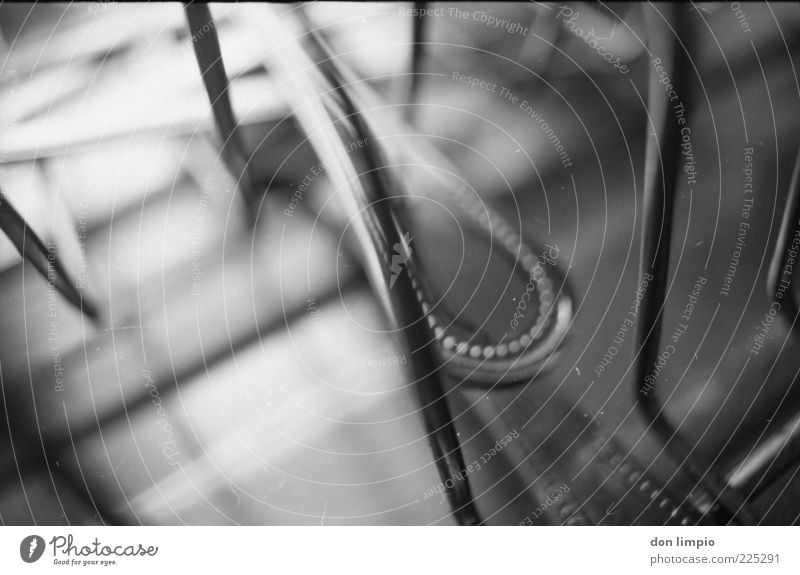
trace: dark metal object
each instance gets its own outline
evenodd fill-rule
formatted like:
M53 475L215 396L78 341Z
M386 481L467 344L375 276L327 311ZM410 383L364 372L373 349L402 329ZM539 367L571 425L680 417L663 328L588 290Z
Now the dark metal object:
M784 473L796 464L797 458L800 453L800 415L796 415L779 429L765 438L727 475L726 480L730 487L746 494L747 500L753 500L759 496L776 481Z
M421 11L428 7L428 3L424 2L413 2L414 13L420 14L412 19L412 44L410 74L408 86L407 104L409 104L405 109L405 118L408 123L413 124L416 114L414 104L418 101L421 84L420 72L424 57L424 44L426 37L426 26L427 20Z
M229 83L222 56L216 25L207 4L189 3L184 6L191 34L190 38L204 85L208 95L217 128L221 136L223 157L233 176L238 179L238 183L246 201L250 207L255 207L255 187L248 163L244 144L239 133L229 94ZM250 213L257 213L256 209Z
M381 175L384 164L367 121L362 114L351 93L356 87L345 79L345 72L333 60L332 53L303 12L297 12L305 26L311 51L317 56L315 62L323 72L317 79L324 78L326 85L318 87L332 126L347 128L358 140L371 142L363 150L362 157L366 170L355 170L364 185L345 186L358 208L355 217L361 220L368 237L360 236L369 279L396 331L401 345L409 352L411 373L436 464L456 519L460 525L478 525L481 521L472 497L469 481L464 473L465 463L441 379L436 352L436 339L424 319L424 313L412 283L413 260L409 261L409 274L399 274L391 290L391 256L394 246L404 245L402 238L405 228L388 202L394 195ZM322 148L328 143L316 141L310 129L312 143L321 155L326 155ZM303 49L291 45L290 50Z
M781 314L791 328L792 332L796 334L800 333L800 326L795 322L800 306L796 291L792 289L792 283L793 273L787 273L793 236L793 232L797 229L800 221L800 150L798 150L791 180L786 204L779 234L767 278L767 292L769 301L773 301L779 292L785 292L786 296L781 299ZM793 259L797 260L797 254ZM784 274L789 277L783 278Z
M92 320L96 320L100 314L97 307L78 290L75 283L57 256L54 243L48 248L39 236L30 228L25 220L9 201L0 188L0 228L9 238L19 253L25 260L30 262L39 274L74 306Z
M794 270L800 249L800 242L793 242L800 223L800 149L796 157L780 229L767 277L767 295L770 302L780 300L780 314L793 334L800 334L800 325L795 321L800 307L796 289L792 289ZM756 498L783 473L793 465L800 451L800 415L796 415L783 426L763 439L726 477L728 485L746 494L749 500Z
M639 353L635 367L635 375L637 404L651 427L663 440L668 451L694 481L704 503L711 507L705 512L718 515L721 522L754 523L745 502L725 484L714 477L709 470L698 469L691 459L691 451L666 417L665 408L657 396L658 389L646 386L646 377L659 356L661 327L668 279L674 203L680 144L680 126L671 117L670 99L661 85L655 69L651 67L648 85L648 112L654 123L656 139L648 136L645 161L643 212L640 253L640 278L649 273L652 277L650 288L641 301L641 317L636 327L636 342ZM652 6L645 8L645 16L649 50L660 57L673 81L676 92L683 95L685 105L687 91L681 89L687 85L681 78L686 67L683 50L671 35L683 38L686 27L681 7L662 5L657 8Z

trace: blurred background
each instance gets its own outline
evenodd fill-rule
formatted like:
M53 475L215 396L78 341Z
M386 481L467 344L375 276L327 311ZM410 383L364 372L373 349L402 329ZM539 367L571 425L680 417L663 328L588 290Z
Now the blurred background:
M285 87L258 26L242 6L212 5L213 20L193 35L181 5L100 3L0 5L0 187L37 235L53 245L88 299L98 302L102 320L91 323L20 257L11 241L0 236L0 404L0 523L10 524L453 524L420 413L409 385L407 353L397 345L346 232L348 221L306 136L294 119ZM387 105L414 107L412 125L451 160L463 182L535 245L558 245L560 267L576 300L568 333L546 373L515 386L476 386L453 376L448 398L467 464L477 507L488 524L680 524L718 522L706 495L635 405L634 342L618 335L639 288L638 247L645 145L651 130L645 105L651 66L642 5L570 3L323 3L304 6L310 21L324 31L339 62L365 81ZM698 181L678 180L663 340L687 326L657 372L664 411L705 472L737 491L757 523L795 524L800 516L797 445L799 364L791 318L776 318L767 333L759 330L770 309L767 269L777 249L800 138L800 10L796 4L687 4L691 67L685 93ZM227 165L193 48L212 28L219 35L234 113L253 179L249 197ZM741 237L746 168L754 175L746 238ZM413 29L425 10L421 58L413 69ZM688 317L685 312L699 277L704 278ZM751 352L757 334L764 333L764 350Z

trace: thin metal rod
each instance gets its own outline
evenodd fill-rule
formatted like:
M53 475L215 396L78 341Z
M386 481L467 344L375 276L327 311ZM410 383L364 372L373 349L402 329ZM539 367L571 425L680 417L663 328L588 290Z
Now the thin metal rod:
M798 150L789 187L787 199L780 229L767 277L767 295L770 302L780 302L779 314L784 318L792 333L796 336L800 334L800 325L795 321L800 307L796 289L791 289L794 275L794 264L791 260L796 260L800 251L800 150ZM747 494L748 499L752 500L760 494L791 466L800 450L800 416L795 416L786 425L762 439L757 447L744 458L727 476L727 482L731 487Z
M230 98L228 77L225 68L216 26L208 5L194 2L183 5L191 33L190 41L193 45L195 56L212 109L216 125L222 140L222 152L223 158L232 174L237 179L247 204L252 208L256 200L254 182L249 166L244 144L238 129Z
M733 488L746 493L748 500L753 500L761 494L782 475L795 464L800 453L800 413L777 430L761 440L758 445L737 465L730 471L726 478L727 483Z
M417 16L412 16L412 43L410 73L408 85L407 104L404 111L405 120L410 124L414 125L416 116L416 106L412 105L418 101L421 84L420 72L422 67L424 56L424 43L426 38L427 20L425 16L425 9L430 7L427 2L413 2L414 10L411 12Z
M767 289L769 301L781 300L780 314L784 317L794 334L800 334L800 324L795 322L800 306L797 295L797 290L792 288L792 281L795 271L788 260L797 259L800 246L793 241L796 234L800 234L800 151L798 149L780 230L767 278ZM795 252L792 257L791 251Z
M428 322L422 321L424 313L413 286L410 273L399 276L391 290L387 288L385 275L380 279L371 276L373 287L384 294L381 300L389 303L387 311L400 328L400 337L405 348L409 350L412 360L410 364L416 394L422 410L424 423L430 440L434 458L456 521L462 525L478 525L482 523L472 496L469 480L464 472L465 462L443 385L440 379L435 350L436 340L429 331ZM344 120L350 122L359 140L371 142L363 151L370 182L370 191L376 197L362 207L373 219L371 239L381 253L391 253L393 246L399 243L403 232L396 213L391 208L388 199L393 195L379 175L384 165L375 144L379 140L373 137L367 121L351 97L350 91L356 83L346 81L345 72L337 66L325 41L314 29L313 25L302 10L297 11L306 28L307 37L318 56L319 64L327 81L331 85L343 108Z
M652 277L649 288L641 301L641 318L636 327L636 344L640 352L635 369L635 389L637 404L656 433L662 437L668 450L692 479L708 503L718 500L725 505L720 517L727 522L733 520L748 523L753 521L744 502L722 482L707 471L703 472L695 467L690 456L691 451L666 417L664 404L659 400L656 389L647 385L647 375L658 359L663 311L669 274L669 265L674 206L680 144L680 125L673 119L668 95L660 83L654 67L650 68L648 88L648 112L653 120L658 141L648 138L646 147L643 208L640 253L640 278L649 273ZM657 9L651 5L644 8L649 48L653 54L660 57L671 77L676 90L683 98L683 105L687 104L687 94L680 89L687 84L680 78L686 67L683 51L667 28L668 23L681 38L685 29L684 16L680 8L664 4Z
M99 312L95 304L78 290L77 284L68 272L57 255L54 243L48 248L45 244L8 200L0 188L0 227L10 240L24 260L29 261L37 272L69 302L89 318L96 322L99 316Z

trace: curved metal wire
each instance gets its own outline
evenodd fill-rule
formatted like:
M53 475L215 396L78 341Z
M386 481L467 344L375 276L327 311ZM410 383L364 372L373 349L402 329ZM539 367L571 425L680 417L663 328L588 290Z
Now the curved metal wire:
M394 246L402 246L404 230L399 213L392 208L388 200L395 195L380 174L384 163L369 124L356 100L352 84L345 79L346 72L333 61L330 50L300 9L292 12L303 25L308 51L286 28L286 19L279 20L271 7L258 7L273 12L267 19L273 45L272 62L282 69L292 90L290 100L295 116L303 128L343 201L362 249L362 261L373 288L402 345L411 357L409 366L435 460L456 520L461 525L477 525L481 522L464 469L465 463L439 374L435 348L436 340L431 333L412 283L413 265L410 261L409 274L400 274L390 290L391 258ZM346 151L343 145L340 130L350 131L350 135L370 143L357 151ZM357 158L364 162L363 170L356 165Z
M786 273L788 268L793 237L793 230L798 228L800 221L800 150L798 150L789 189L787 200L776 246L767 276L767 290L768 298L772 301L779 292L786 292L786 296L782 298L780 313L785 319L794 334L800 334L800 325L795 321L800 310L800 302L796 290L791 289L793 273ZM782 278L783 274L790 277Z
M702 497L696 498L710 504L719 501L723 509L716 510L723 522L754 523L753 519L744 500L710 472L697 469L690 456L691 451L667 418L664 405L658 397L657 390L647 385L646 378L652 365L657 361L669 269L669 261L672 230L674 226L673 210L679 159L680 134L677 122L672 121L669 97L660 84L654 67L650 68L648 88L648 113L653 120L658 141L648 137L646 146L643 207L640 253L640 278L649 273L652 277L650 287L643 297L640 308L642 314L636 329L636 345L640 351L635 369L637 405L645 415L653 429L663 440L666 448L695 483ZM661 5L658 10L651 6L644 8L648 43L651 51L659 55L678 92L687 85L681 78L686 67L683 51L668 28L672 28L679 37L683 37L686 27L682 11L671 5Z

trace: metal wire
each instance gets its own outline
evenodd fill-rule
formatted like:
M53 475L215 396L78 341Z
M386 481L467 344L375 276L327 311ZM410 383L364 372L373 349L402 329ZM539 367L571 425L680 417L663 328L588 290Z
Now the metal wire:
M0 228L7 236L23 259L31 263L35 270L71 304L89 318L96 321L99 317L99 308L77 288L76 283L58 256L54 243L49 248L29 225L22 215L17 211L0 188Z
M666 417L664 404L659 400L656 387L647 386L646 377L658 358L666 287L669 274L669 262L672 230L674 226L673 213L680 145L679 125L672 120L668 95L659 83L655 68L650 68L648 88L648 112L654 122L657 140L648 137L646 148L643 207L640 253L640 278L649 273L652 277L650 287L642 299L640 309L642 314L636 329L636 344L640 351L635 368L635 392L638 406L654 431L664 441L665 447L695 483L697 489L708 503L719 501L723 508L716 511L723 522L737 521L743 523L754 523L745 502L710 472L697 469L691 459L691 451ZM658 54L667 69L677 92L686 95L680 88L686 86L681 77L686 67L683 51L676 41L669 28L679 37L685 36L686 27L682 10L671 5L660 5L658 9L651 6L645 8L648 43L651 51Z
M791 289L792 274L787 279L782 278L789 262L794 229L798 227L800 220L800 150L798 150L789 189L787 200L776 246L768 273L767 282L767 294L770 301L774 300L779 292L786 291L786 296L781 299L781 306L780 313L784 318L794 334L800 334L800 324L795 322L800 306L796 290Z
M412 42L410 76L408 84L407 106L404 110L405 121L413 125L416 117L416 106L413 105L418 101L421 83L420 71L422 67L424 58L424 43L426 39L427 23L427 19L424 14L425 9L429 7L427 2L413 2L414 13L419 15L412 17Z
M464 472L465 463L439 373L435 338L431 333L412 283L413 260L409 262L409 273L399 275L390 291L390 256L394 246L401 245L405 228L398 212L392 209L389 201L393 194L388 183L380 176L384 163L371 128L358 103L353 83L348 81L346 69L338 66L333 60L331 51L302 10L292 11L301 21L308 44L307 49L274 18L269 19L275 50L274 61L283 68L297 97L291 99L295 114L324 165L336 188L343 191L342 200L351 217L362 251L362 260L372 287L396 331L400 343L410 356L409 367L436 464L456 521L462 525L482 524L472 497L469 480ZM341 144L340 129L348 129L353 136L370 143L361 150L347 154ZM358 169L354 163L358 157L365 163L364 169Z
M240 135L229 94L229 82L221 52L217 28L208 5L194 2L183 5L191 34L190 38L203 81L212 109L216 125L222 139L222 153L226 163L233 176L237 179L245 200L250 207L249 214L257 213L255 186L248 163L244 144Z

